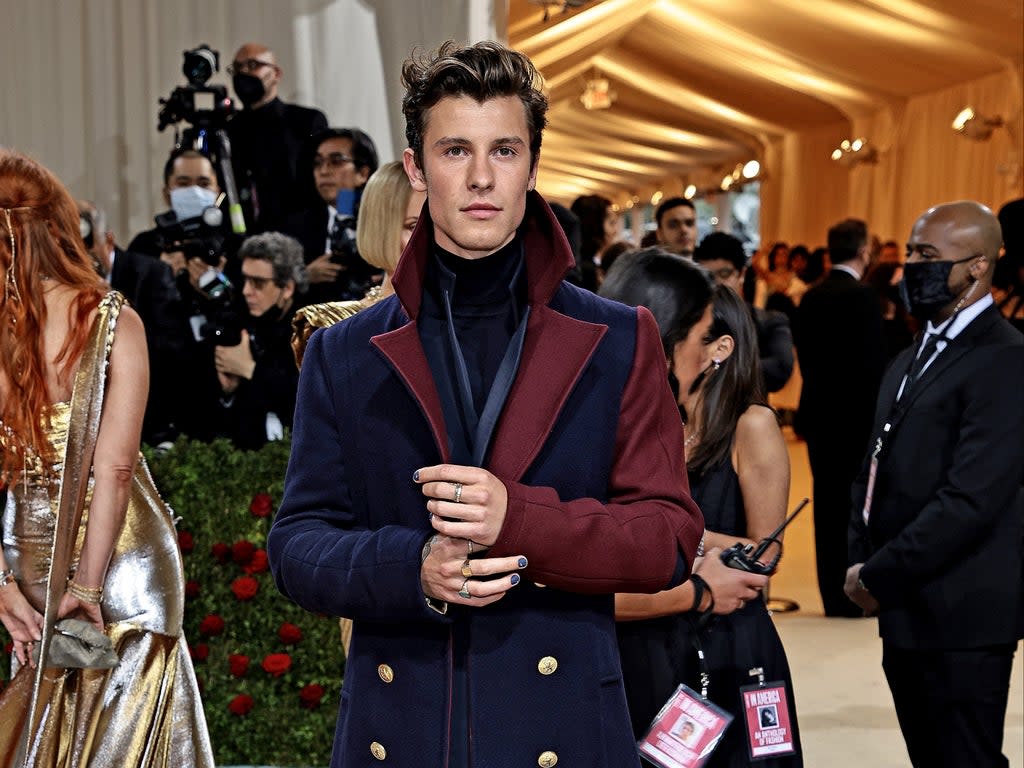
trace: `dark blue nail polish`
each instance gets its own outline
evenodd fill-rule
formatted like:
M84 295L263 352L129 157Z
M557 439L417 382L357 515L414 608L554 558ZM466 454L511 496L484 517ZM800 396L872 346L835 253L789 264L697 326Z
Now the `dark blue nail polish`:
M419 478L419 470L415 470L413 474L413 480L418 482Z
M526 557L520 557L518 561L518 566L519 568L523 568L527 567L528 563L528 562Z
M513 586L518 584L520 580L520 576L517 574L512 574L511 579L511 583Z

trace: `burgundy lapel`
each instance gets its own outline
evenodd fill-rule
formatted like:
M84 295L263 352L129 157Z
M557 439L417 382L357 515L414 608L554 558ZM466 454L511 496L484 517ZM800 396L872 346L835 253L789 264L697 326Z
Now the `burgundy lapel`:
M449 462L448 439L440 401L430 368L421 344L416 323L411 321L397 329L374 337L370 340L382 353L417 401L428 421L443 462Z
M538 454L573 388L607 330L606 326L573 319L544 306L534 306L531 311L517 375L494 434L488 468L498 476L513 481L518 481Z

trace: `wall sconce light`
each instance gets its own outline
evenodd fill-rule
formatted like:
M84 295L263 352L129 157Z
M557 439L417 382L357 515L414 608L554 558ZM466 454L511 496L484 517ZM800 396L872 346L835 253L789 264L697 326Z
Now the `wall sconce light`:
M650 204L653 206L658 206L662 200L664 196L664 192L660 190L653 193L650 200Z
M860 138L852 140L843 140L840 145L831 154L831 159L843 165L850 167L860 164L872 164L877 162L878 156L877 150L868 144L867 139Z
M616 92L611 90L609 79L601 77L595 77L586 81L584 92L580 95L580 100L586 110L609 109L617 98Z
M697 188L695 184L689 184L685 189L683 193L684 198L689 200L693 199L697 192Z
M984 141L990 138L994 129L1004 124L1002 118L998 116L989 118L977 113L969 105L959 112L952 122L952 128L963 136L976 141Z

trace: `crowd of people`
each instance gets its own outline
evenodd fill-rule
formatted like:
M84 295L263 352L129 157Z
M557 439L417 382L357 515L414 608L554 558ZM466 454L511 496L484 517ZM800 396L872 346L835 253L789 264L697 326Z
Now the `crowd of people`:
M639 765L638 740L674 765L803 766L797 694L764 594L778 559L791 481L782 415L768 403L799 367L804 382L792 427L807 443L813 480L818 582L827 616L879 616L885 671L913 765L999 765L1012 658L1024 630L1024 410L1017 386L1024 377L1022 202L994 213L972 201L936 205L915 223L904 255L855 218L836 223L822 249L777 243L761 255L723 231L698 239L697 208L683 196L664 200L641 243L624 241L612 201L595 194L551 207L535 190L547 105L531 61L497 43L453 44L408 60L403 70L408 147L400 161L380 165L373 140L358 128L330 127L323 113L278 99L282 69L268 47L247 42L228 68L243 109L229 124L233 162L183 146L167 158L162 195L169 210L121 249L96 202L74 200L54 174L16 151L0 151L0 420L5 507L0 555L0 620L12 638L16 676L0 696L1 765L95 764L147 765L152 753L183 766L213 765L200 699L181 629L183 588L172 519L138 454L139 444L227 438L244 451L291 434L291 460L266 552L280 592L309 611L341 617L347 662L332 766L389 760L400 765ZM54 653L68 634L110 654L54 663ZM695 711L724 714L733 724L705 745ZM224 187L236 183L247 234L227 225ZM778 748L757 752L767 730ZM669 722L682 695L687 714ZM769 555L748 557L764 541Z

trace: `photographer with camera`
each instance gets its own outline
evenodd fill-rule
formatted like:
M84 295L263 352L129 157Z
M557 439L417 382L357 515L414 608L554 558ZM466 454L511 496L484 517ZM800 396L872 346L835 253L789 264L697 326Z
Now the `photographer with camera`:
M183 305L171 266L148 255L122 249L116 245L114 233L108 230L105 213L90 201L81 200L77 202L82 237L98 271L113 289L122 293L138 313L144 325L150 368L150 385L142 431L143 442L156 446L173 440L177 435L173 406L176 393L170 385L175 367L183 353L186 339L183 334Z
M234 334L225 333L214 338L213 363L218 384L215 403L209 404L212 416L203 437L228 437L239 449L257 449L269 441L282 438L284 429L291 426L295 402L298 375L290 342L292 320L297 306L296 297L309 287L300 247L294 239L279 233L264 233L245 239L239 251L245 308L239 319L239 325Z
M333 301L361 299L380 272L369 265L360 257L355 243L356 225L362 192L368 179L378 169L378 155L372 139L364 132L356 128L328 128L311 136L301 154L300 167L309 174L317 200L290 217L284 231L293 236L302 244L310 282L310 289L304 303L312 304Z
M312 199L306 192L305 180L299 170L299 153L307 138L329 125L322 111L283 102L277 97L282 71L272 50L258 43L246 43L239 48L227 70L232 77L232 87L245 109L234 115L227 128L233 155L233 164L248 232L280 231L290 214Z

